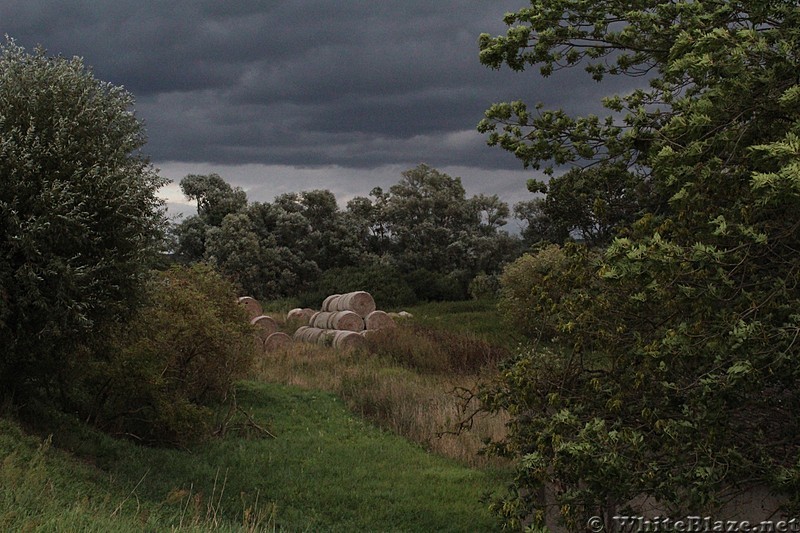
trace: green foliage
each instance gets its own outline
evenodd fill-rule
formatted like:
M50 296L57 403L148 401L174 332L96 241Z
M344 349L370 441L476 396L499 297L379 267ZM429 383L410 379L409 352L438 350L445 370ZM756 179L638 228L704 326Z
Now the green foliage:
M197 201L197 209L198 217L206 224L210 226L220 226L224 218L229 214L240 212L247 204L246 194L240 187L233 188L217 174L213 173L208 175L188 175L180 181L180 187L186 198Z
M800 462L800 429L791 413L800 404L798 358L800 243L800 190L797 135L800 130L800 101L797 83L800 11L792 2L655 1L641 3L532 0L531 6L505 17L510 26L506 37L481 36L481 61L518 70L536 63L545 75L560 67L583 64L593 77L649 74L649 87L604 100L610 118L571 117L563 110L530 112L523 103L493 105L480 127L492 142L512 151L527 165L591 165L594 170L574 175L596 180L610 169L624 169L626 189L647 189L646 203L627 197L639 210L633 222L624 222L625 237L614 240L602 256L579 261L573 275L547 280L538 291L557 290L544 328L554 326L560 337L557 351L522 352L484 394L488 406L508 409L514 418L509 437L495 448L523 460L513 491L495 506L512 528L528 518L541 525L547 513L540 499L526 497L542 487L552 488L563 520L574 529L593 514L609 517L641 495L652 497L673 515L711 511L734 494L762 485L783 496L790 514L800 507L795 482ZM570 184L580 204L583 185Z
M173 224L170 228L170 236L173 240L175 244L174 251L179 259L187 262L203 260L206 245L207 233L209 227L201 217L195 215L186 218L177 224Z
M496 299L470 299L461 301L431 302L418 304L405 310L413 314L413 323L433 329L476 335L493 345L502 347L509 351L515 351L526 339L501 319L497 309L498 303Z
M462 270L447 272L430 271L424 268L420 268L407 273L405 277L416 296L418 301L454 301L466 299L467 295L467 287L469 279L469 273Z
M247 200L245 192L239 188L233 188L217 174L213 173L208 175L188 175L180 181L181 190L188 199L197 201L197 215L191 216L176 224L171 227L171 233L175 243L175 252L180 259L191 262L202 261L206 256L206 243L209 232L221 226L227 215L243 212L247 205Z
M188 261L203 260L212 263L236 283L240 291L260 299L271 299L297 295L308 290L324 269L354 266L364 254L350 219L340 210L332 193L323 189L279 195L273 203L248 203L243 191L231 187L216 175L206 176L189 175L180 183L187 196L198 200L198 215L190 217L173 227L177 255Z
M570 238L568 226L555 220L546 212L545 203L545 198L538 197L522 201L514 204L514 211L516 218L527 223L522 231L523 242L528 249L543 242L548 243L563 243Z
M570 235L592 247L605 246L617 235L635 221L646 206L652 208L653 195L647 183L620 165L603 164L596 167L576 168L556 177L552 177L546 185L535 180L529 180L528 187L531 192L544 192L547 196L516 204L515 210L521 218L528 222L524 237L533 244L542 241L562 244Z
M498 296L500 288L500 278L496 275L488 275L482 272L481 272L472 279L469 284L468 291L471 298L476 299L492 299Z
M231 285L208 266L197 264L190 267L175 266L164 272L156 273L150 287L150 302L135 315L129 325L115 334L104 359L86 362L81 374L79 403L86 418L111 434L129 437L148 444L184 445L196 439L209 436L215 427L220 409L231 404L234 381L244 376L251 366L256 349L253 332L242 309L236 304L236 293Z
M386 192L377 187L371 193L372 198L355 198L348 205L348 215L367 251L377 257L385 257L402 272L406 274L418 298L424 300L464 299L467 295L467 284L479 272L493 273L498 271L505 262L519 253L519 239L511 237L501 229L507 222L509 207L496 196L476 195L468 199L459 178L454 178L431 167L422 164L403 173L403 178Z
M552 315L553 309L561 300L570 286L562 282L569 267L567 254L557 245L550 245L540 250L535 254L525 254L512 263L506 266L501 277L501 298L498 306L505 320L529 337L548 342L557 336L556 323Z
M300 295L305 302L345 290L334 287L348 286L361 290L367 287L385 295L386 306L403 305L420 299L429 300L464 299L468 283L479 272L494 273L519 251L519 240L499 229L507 223L509 208L496 196L477 195L467 199L460 181L425 165L404 172L403 179L386 193L377 187L371 194L374 199L358 197L348 202L347 209L342 212L330 190L314 190L280 195L271 203L247 204L242 192L232 188L217 176L186 176L181 185L188 197L198 200L198 215L188 218L172 228L177 255L187 261L205 260L215 265L235 282L242 292L264 300ZM333 280L341 272L355 274L360 286L348 278ZM388 283L390 288L382 289L381 283ZM321 280L320 274L332 271Z
M13 394L21 397L35 392L56 396L70 387L66 373L77 351L90 348L104 335L106 327L122 320L138 300L145 275L158 250L164 226L163 203L156 194L164 182L139 152L145 141L142 128L131 110L133 97L122 89L96 79L79 59L51 58L41 49L30 55L9 39L0 48L0 262L0 394Z
M323 300L328 296L334 294L342 294L355 291L367 291L372 295L379 309L394 309L415 303L417 298L413 290L404 277L396 268L389 265L376 263L360 267L348 267L331 269L323 273L310 291L300 296L300 305L313 308L319 308Z

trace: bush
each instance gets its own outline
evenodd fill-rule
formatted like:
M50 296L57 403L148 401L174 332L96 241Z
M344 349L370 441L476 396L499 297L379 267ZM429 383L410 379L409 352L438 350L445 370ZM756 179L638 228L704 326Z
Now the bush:
M129 325L117 332L102 361L87 361L83 381L83 394L79 401L86 417L103 429L115 435L127 436L148 444L182 445L207 435L213 430L219 407L232 401L233 383L250 369L255 353L254 335L243 311L236 303L236 294L232 286L208 266L197 264L190 267L176 266L155 275L150 285L150 303L133 317Z
M500 289L500 281L498 275L489 275L482 272L476 275L469 284L468 291L471 298L476 300L483 299L489 299L496 298Z
M79 59L49 58L39 49L31 56L8 39L0 48L0 294L0 393L19 400L37 394L59 399L72 387L66 372L75 353L102 340L105 326L122 321L142 293L143 282L160 246L164 227L163 204L156 192L165 182L139 152L145 142L143 130L131 110L133 99L126 91L95 79Z
M422 301L457 301L467 299L467 286L468 274L464 271L455 271L447 273L434 272L421 268L408 273L406 276L407 281L415 293L417 300Z
M549 340L558 334L550 311L561 299L565 291L569 290L568 286L561 285L557 282L567 267L568 259L561 247L557 245L549 245L535 254L525 254L505 268L501 277L501 296L498 307L507 321L528 337Z

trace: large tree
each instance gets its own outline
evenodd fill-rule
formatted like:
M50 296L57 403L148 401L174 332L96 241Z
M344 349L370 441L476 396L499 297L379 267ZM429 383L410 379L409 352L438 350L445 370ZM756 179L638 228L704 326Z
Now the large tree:
M69 387L65 377L77 350L91 346L109 324L122 321L136 304L148 266L158 248L163 228L163 202L156 194L163 181L140 152L145 141L142 127L132 112L133 97L124 90L96 79L79 58L48 57L42 49L30 54L10 40L0 47L0 246L0 393L17 394L40 392L59 394Z
M416 271L447 274L459 273L467 281L480 271L493 272L508 258L516 254L518 241L502 230L509 215L509 207L495 195L476 195L468 198L460 179L423 164L403 172L401 180L386 191L376 187L371 193L374 200L356 197L348 205L348 213L357 233L371 252L390 256L392 261L402 272Z
M583 526L587 517L599 513L612 528L611 514L647 495L669 512L705 513L742 491L763 485L783 496L789 510L800 507L800 426L793 414L800 405L800 253L800 9L795 2L696 0L686 1L532 0L529 6L504 17L509 28L505 36L480 36L480 61L496 69L505 64L517 71L536 65L544 76L566 67L583 66L596 81L615 74L641 81L637 90L603 99L609 117L573 117L563 110L530 109L522 102L494 104L479 127L491 142L514 152L526 166L576 166L584 179L596 179L610 170L627 173L623 181L650 191L623 237L613 241L599 260L579 248L568 247L563 268L547 277L548 294L560 293L555 306L545 310L561 332L557 351L535 350L511 361L496 386L485 391L487 405L512 412L511 433L497 448L522 459L514 491L495 506L511 527L529 519L541 525L548 510L537 489L549 486L562 519L575 528Z

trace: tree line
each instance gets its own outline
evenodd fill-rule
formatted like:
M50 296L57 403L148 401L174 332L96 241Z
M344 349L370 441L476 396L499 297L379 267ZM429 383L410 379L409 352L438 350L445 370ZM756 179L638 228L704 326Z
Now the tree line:
M241 189L233 187L217 174L187 176L179 183L183 193L197 204L197 213L175 225L172 232L175 253L180 261L208 261L239 285L243 291L260 299L300 297L304 305L318 305L322 295L349 290L371 290L384 306L406 305L419 300L458 300L468 297L470 282L478 276L496 276L505 264L520 254L525 244L521 238L504 231L511 210L495 195L467 196L460 180L422 164L403 173L400 181L385 191L376 186L367 197L355 197L341 210L332 192L325 190L313 190L279 195L272 203L249 202Z

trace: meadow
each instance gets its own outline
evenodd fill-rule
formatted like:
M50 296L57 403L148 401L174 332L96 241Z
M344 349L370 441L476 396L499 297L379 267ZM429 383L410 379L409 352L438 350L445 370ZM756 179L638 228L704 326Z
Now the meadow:
M448 329L448 315L471 314L476 322L497 323L492 305L466 303L412 308L415 318L389 336L373 339L368 350L343 353L313 345L295 345L290 349L259 358L248 380L237 385L237 410L225 434L188 449L148 448L108 437L65 415L54 415L38 428L23 428L10 417L0 419L0 527L5 530L81 531L494 531L499 526L486 509L485 497L502 491L511 473L507 464L478 455L484 439L503 435L505 419L502 415L474 417L471 431L456 432L458 422L476 406L474 401L464 405L477 381L490 375L498 358L510 348L489 343L490 333L470 334L463 316L455 320L461 326Z

